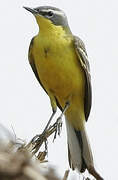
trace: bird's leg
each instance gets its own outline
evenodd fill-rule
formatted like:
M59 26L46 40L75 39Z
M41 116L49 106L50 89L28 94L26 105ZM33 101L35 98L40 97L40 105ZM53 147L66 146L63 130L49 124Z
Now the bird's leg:
M45 132L48 128L55 114L57 110L54 109L52 114L45 128L46 129L44 129L42 134L46 133Z
M56 100L52 93L50 92L48 92L49 98L50 96L50 101L53 113L52 114L46 126L41 134L35 136L32 140L32 142L36 143L37 145L37 141L40 142L40 139L44 138L42 139L44 139L46 132L47 131L50 124L57 110L57 107Z
M56 123L53 125L57 128L56 129L53 141L56 139L57 132L59 136L60 135L62 127L62 118L68 108L70 104L69 102L66 102L64 109L63 109L61 114L57 119Z
M57 110L57 106L55 96L52 94L54 93L48 92L48 94L50 98L50 100L53 112L46 126L41 134L35 136L31 141L32 145L33 143L34 148L33 149L35 154L38 150L39 150L43 143L45 144L45 151L47 154L47 139L50 129L50 127L49 126Z
M48 150L47 145L48 144L47 139L47 135L49 132L47 131L50 131L49 124L50 126L51 121L53 118L56 112L56 108L54 111L53 109L53 112L47 124L42 133L33 137L30 143L33 145L33 149L32 150L33 154L36 154L44 142L45 150L44 152L47 154Z
M57 110L55 109L54 109L52 114L49 120L42 133L43 134L41 134L34 136L32 140L31 139L32 143L36 143L38 141L39 142L41 138L45 135L45 133L47 130L55 114Z

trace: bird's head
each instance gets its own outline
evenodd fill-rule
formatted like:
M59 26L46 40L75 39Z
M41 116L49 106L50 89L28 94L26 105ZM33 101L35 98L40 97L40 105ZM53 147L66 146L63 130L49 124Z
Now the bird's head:
M67 29L69 32L69 28L67 18L64 12L61 10L57 8L49 6L42 6L35 8L23 7L27 10L32 13L35 17L39 26L40 30L42 29L44 31L48 29L60 28Z

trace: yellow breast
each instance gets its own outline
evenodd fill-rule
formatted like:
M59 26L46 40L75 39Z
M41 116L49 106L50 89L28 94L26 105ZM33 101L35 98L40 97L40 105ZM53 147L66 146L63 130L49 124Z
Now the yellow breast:
M39 35L35 38L33 46L33 55L40 79L43 85L47 91L52 91L59 99L63 98L64 99L70 95L80 92L80 97L84 92L84 74L76 54L71 38L65 36L61 36L57 37L56 36L44 37Z

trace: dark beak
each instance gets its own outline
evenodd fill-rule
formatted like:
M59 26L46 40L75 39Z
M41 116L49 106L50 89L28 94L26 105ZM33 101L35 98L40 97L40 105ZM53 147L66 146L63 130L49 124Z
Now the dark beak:
M27 7L22 7L24 8L28 11L35 15L36 14L38 13L35 9Z

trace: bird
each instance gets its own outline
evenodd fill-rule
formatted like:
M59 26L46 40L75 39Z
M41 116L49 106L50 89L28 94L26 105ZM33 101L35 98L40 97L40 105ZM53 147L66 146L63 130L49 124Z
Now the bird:
M93 156L87 133L85 124L89 117L91 108L92 100L92 91L91 82L90 67L87 52L83 41L72 33L68 23L67 17L64 12L58 8L50 6L40 6L36 8L23 7L33 14L35 18L39 28L38 34L33 37L30 43L28 55L29 62L34 73L38 81L42 87L49 97L52 110L52 114L45 129L47 129L58 108L62 111L60 118L60 120L63 114L65 117L67 133L68 153L68 159L70 168L75 169L82 173L87 170L99 179L100 179L100 175L97 172L94 167Z

